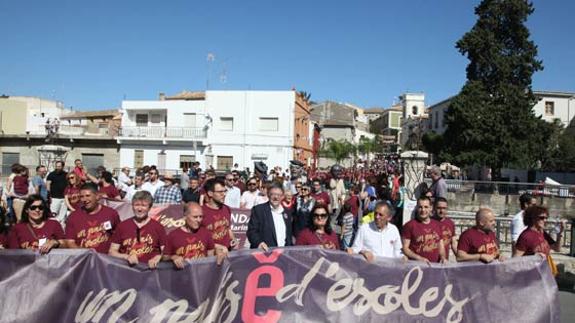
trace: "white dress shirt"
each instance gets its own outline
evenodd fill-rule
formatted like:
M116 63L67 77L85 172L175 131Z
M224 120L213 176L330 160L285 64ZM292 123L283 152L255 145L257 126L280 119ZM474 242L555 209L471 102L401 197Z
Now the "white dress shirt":
M512 219L511 224L511 229L512 241L516 243L520 235L525 229L526 227L523 220L524 218L524 212L522 209L520 212L515 215Z
M241 197L240 201L245 204L244 208L249 209L254 208L252 207L256 205L256 201L259 194L259 190L257 190L253 192L248 191L244 191L244 192Z
M225 198L224 204L232 208L239 208L240 206L240 201L241 193L238 187L232 186L231 188L226 186L227 190Z
M144 190L150 192L152 196L154 196L157 189L165 185L163 181L159 180L157 180L155 184L151 182L145 182L142 186L142 190Z
M278 247L283 247L285 246L286 238L286 227L283 215L284 210L282 206L281 205L276 209L275 210L272 206L271 209L274 225Z
M357 235L353 244L352 249L354 253L358 253L362 251L370 251L376 256L380 257L397 258L402 257L402 251L401 253L402 244L399 232L396 226L388 222L384 229L378 229L373 220L372 222L361 225L358 230Z

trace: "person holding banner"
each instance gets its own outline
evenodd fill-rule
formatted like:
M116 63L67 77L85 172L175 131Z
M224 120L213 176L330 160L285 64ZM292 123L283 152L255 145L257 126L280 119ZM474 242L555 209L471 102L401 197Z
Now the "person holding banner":
M448 202L446 198L442 197L437 197L434 201L434 214L433 218L439 223L445 251L446 258L449 259L450 249L451 249L456 257L457 254L457 236L455 230L455 225L453 221L448 217Z
M552 250L559 252L561 248L561 243L560 243L564 229L564 223L560 222L559 230L555 240L547 233L544 231L545 227L545 222L549 217L547 208L540 206L534 205L525 209L523 219L524 223L527 227L520 235L517 241L513 257L532 255L539 253L549 257L551 249Z
M272 183L268 190L269 202L252 207L246 235L250 244L250 249L260 249L266 251L271 247L293 246L292 227L292 217L290 213L285 211L281 205L283 197L283 186L277 183Z
M369 262L373 262L376 256L380 257L397 258L402 258L402 243L399 231L396 226L389 222L391 215L391 208L386 202L380 201L375 205L374 214L374 221L361 225L358 230L352 248L347 251L360 254Z
M97 184L87 183L80 187L80 192L82 207L71 213L66 223L65 236L66 242L66 246L73 249L78 248L89 248L93 249L97 252L107 254L110 248L111 240L110 238L114 230L120 222L119 216L116 210L99 203L98 190Z
M174 265L177 269L183 269L187 260L192 259L198 259L216 255L216 262L219 266L227 254L227 249L221 246L215 244L211 234L206 228L202 226L203 216L203 209L198 203L192 202L184 204L184 211L185 225L172 231L168 234L163 259L167 261L172 261Z
M61 225L57 220L49 219L50 211L45 200L39 195L32 195L27 198L24 205L21 222L15 225L10 232L8 238L8 247L11 249L27 249L38 250L42 254L48 253L51 249L60 247L64 241L64 232Z
M488 208L480 208L476 214L476 226L468 229L461 234L458 244L457 251L457 262L468 261L481 261L485 263L490 263L496 259L503 260L499 250L498 242L494 231L496 222L494 212Z
M161 260L163 251L166 241L166 234L163 225L150 218L148 214L153 204L153 196L147 191L137 191L132 198L132 206L134 217L121 222L112 235L109 253L111 256L126 260L129 265L135 265L140 262L147 263L150 269L154 269Z
M206 181L204 187L206 194L206 203L202 205L202 207L204 218L202 224L207 230L211 232L214 243L224 246L229 250L238 248L238 240L236 240L232 230L231 229L231 208L224 204L227 191L225 184L222 180L214 178Z
M423 261L429 263L445 263L447 260L445 253L445 249L441 235L441 231L439 223L435 220L431 219L431 212L432 210L430 197L422 196L417 199L417 215L415 219L411 220L404 225L402 233L403 252L409 259L414 260Z
M324 204L316 204L312 210L310 218L308 222L308 226L299 233L296 240L296 245L319 245L321 248L335 250L340 250L337 234L332 230L329 219L330 215L326 205Z

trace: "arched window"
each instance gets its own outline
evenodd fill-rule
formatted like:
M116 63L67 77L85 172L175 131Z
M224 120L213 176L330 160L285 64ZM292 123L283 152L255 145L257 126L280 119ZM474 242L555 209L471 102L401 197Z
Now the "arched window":
M418 113L418 107L414 105L412 108L412 113L413 115L417 115Z

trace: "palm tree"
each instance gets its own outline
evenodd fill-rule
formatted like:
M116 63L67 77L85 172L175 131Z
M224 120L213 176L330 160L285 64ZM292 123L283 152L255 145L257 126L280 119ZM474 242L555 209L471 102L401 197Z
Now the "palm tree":
M369 163L370 155L370 154L376 152L380 152L383 150L383 146L381 142L377 136L375 136L375 137L371 139L367 138L364 137L360 138L359 142L356 146L357 151L362 154L366 156Z
M338 164L347 159L350 155L354 153L355 149L354 145L346 140L337 140L339 141L329 140L320 152L320 154L324 157L335 159Z

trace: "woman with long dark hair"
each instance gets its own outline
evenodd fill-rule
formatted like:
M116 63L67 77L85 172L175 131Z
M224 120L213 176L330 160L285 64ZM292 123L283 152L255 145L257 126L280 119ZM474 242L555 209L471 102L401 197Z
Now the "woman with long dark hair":
M64 233L62 227L58 221L49 218L50 214L50 210L44 200L40 195L34 194L27 198L24 205L21 222L15 225L11 230L8 239L8 246L12 249L27 249L38 250L43 254L48 253L51 249L60 247L64 242Z
M325 249L340 250L337 234L332 229L330 225L330 216L328 208L325 204L317 204L313 207L307 227L300 232L296 240L296 245L318 245Z

